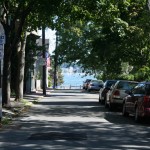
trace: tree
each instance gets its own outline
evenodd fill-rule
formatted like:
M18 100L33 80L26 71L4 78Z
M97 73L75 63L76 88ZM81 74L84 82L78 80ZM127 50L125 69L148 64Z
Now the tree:
M55 15L58 10L58 8L60 5L61 1L47 0L42 1L38 0L37 1L31 0L20 1L12 0L11 1L5 0L1 0L0 4L2 8L1 12L2 12L1 18L0 18L5 30L6 36L6 40L4 58L4 69L3 76L4 74L3 83L3 105L10 105L10 96L11 90L10 92L11 72L11 55L15 49L18 49L18 53L22 54L20 58L21 58L20 63L18 70L19 70L18 75L18 79L20 79L18 83L16 83L16 87L19 91L19 89L23 90L23 83L22 85L23 79L24 62L25 48L26 34L27 30L29 32L43 26L44 25L50 26L51 24L51 28L53 26L52 21L53 23L53 15ZM20 96L17 96L16 99L20 100ZM22 95L22 91L20 91L18 95ZM20 84L22 86L19 88ZM21 55L16 55L19 56Z
M62 18L58 18L58 22L61 22L61 26L58 28L60 36L60 42L59 46L60 60L70 62L75 61L81 64L85 70L96 70L97 72L102 71L105 77L116 77L122 73L122 63L127 62L134 67L134 72L144 65L149 65L149 36L150 18L149 12L146 6L147 5L146 0L142 1L128 0L121 0L119 1L109 0L102 1L98 0L96 1L89 1L91 2L83 1L82 3L83 5L78 6L78 1L73 3L72 12L76 12L66 18L68 21L67 23L62 21ZM82 12L82 8L84 8L84 13ZM81 13L78 13L78 10L81 10ZM90 8L93 6L94 10ZM71 9L69 6L67 9Z
M22 89L23 91L22 85L23 86L22 82L23 82L24 58L25 53L24 52L25 50L26 32L29 32L35 30L44 26L47 26L53 28L55 24L54 23L57 16L61 17L66 19L67 18L61 16L65 14L64 13L68 15L71 13L72 9L67 10L66 7L71 8L70 4L74 3L80 5L78 4L82 4L83 7L82 1L75 1L73 0L69 2L67 1L59 0L61 1L49 0L42 0L44 1L36 0L38 1L31 0L27 0L21 1L13 0L7 1L9 0L3 0L1 1L0 2L1 10L1 14L2 14L0 18L3 25L5 29L6 37L5 51L4 58L4 66L3 91L3 105L10 105L10 96L11 90L10 92L11 72L11 56L13 52L17 49L19 54L22 54L20 58L22 58L19 63L18 70L18 76L19 82L16 83L16 88L18 92L16 99L17 100L19 100L22 95L23 92L18 90ZM16 56L20 56L21 55L17 54ZM83 13L83 8L82 11ZM74 12L76 11L75 9Z
M141 1L131 0L118 0L120 1L108 0L103 1L99 0L92 1L86 0L73 0L67 1L61 0L57 1L53 0L42 0L44 1L36 0L26 0L22 1L12 0L1 0L0 4L2 8L0 13L2 14L0 18L5 30L6 36L5 52L4 57L3 100L3 104L9 104L10 100L11 64L11 56L14 51L18 52L17 56L20 56L19 53L23 55L18 58L22 58L18 67L18 75L20 79L16 86L17 87L22 84L24 77L20 75L22 74L23 76L25 43L26 39L26 33L41 27L46 26L54 28L60 32L60 38L61 42L59 45L59 53L60 51L59 59L61 62L65 60L69 62L75 61L81 64L88 71L90 70L102 71L106 74L116 74L116 76L121 73L121 62L129 62L130 65L134 65L138 68L144 65L149 65L149 35L146 31L150 30L150 18L149 12L146 8L146 0ZM19 100L22 92L20 90L18 97L15 98ZM19 90L24 88L16 88Z

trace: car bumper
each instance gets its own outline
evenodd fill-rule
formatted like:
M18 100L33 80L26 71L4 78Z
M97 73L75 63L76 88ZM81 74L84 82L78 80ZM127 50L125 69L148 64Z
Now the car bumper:
M99 90L101 89L98 87L99 88L95 87L91 87L87 89L92 90L100 91Z
M113 98L110 102L117 105L118 104L119 105L123 105L123 99Z

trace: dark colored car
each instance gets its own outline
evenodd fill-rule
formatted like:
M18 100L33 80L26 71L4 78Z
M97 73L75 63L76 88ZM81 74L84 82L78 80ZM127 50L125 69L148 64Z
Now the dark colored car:
M83 89L87 90L89 82L93 79L86 79L83 83Z
M107 93L110 89L112 85L116 83L117 80L106 80L104 83L103 89L102 87L99 91L99 102L102 104L104 104L106 99L106 95Z
M129 114L133 114L134 116L135 121L138 122L142 119L146 117L149 117L150 119L150 81L148 82L142 82L137 85L134 89L130 91L126 91L129 95L124 98L123 105L122 113L124 116L128 116Z
M106 104L104 105L109 106L110 111L111 110L114 110L116 108L120 108L123 106L123 102L124 96L125 98L128 94L126 92L127 90L131 90L139 83L135 81L122 80L118 80L111 88L107 93Z

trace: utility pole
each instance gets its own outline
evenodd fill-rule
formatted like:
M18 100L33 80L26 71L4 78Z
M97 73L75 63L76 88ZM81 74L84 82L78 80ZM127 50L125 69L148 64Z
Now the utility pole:
M45 64L43 66L43 80L42 78L43 84L42 83L43 88L43 95L46 96L46 61L45 62ZM45 60L46 60L45 52L46 52L45 47L46 49L45 44L45 27L42 27L42 39L43 53L43 60Z
M57 73L58 59L58 54L57 50L58 44L58 30L56 33L56 46L54 58L54 90L57 86L57 81L58 83L57 78Z
M55 50L54 63L54 89L56 89L57 85L57 60L58 62L57 57L57 52Z

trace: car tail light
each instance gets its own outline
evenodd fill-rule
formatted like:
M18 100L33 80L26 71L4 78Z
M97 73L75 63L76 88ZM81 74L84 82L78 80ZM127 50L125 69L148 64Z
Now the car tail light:
M150 103L150 96L144 96L144 103Z
M120 97L120 93L119 90L115 90L113 94L113 97L117 98Z

